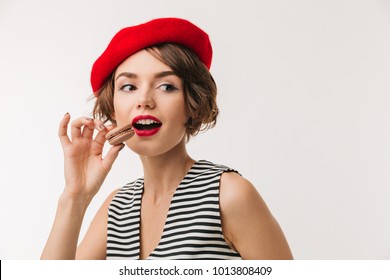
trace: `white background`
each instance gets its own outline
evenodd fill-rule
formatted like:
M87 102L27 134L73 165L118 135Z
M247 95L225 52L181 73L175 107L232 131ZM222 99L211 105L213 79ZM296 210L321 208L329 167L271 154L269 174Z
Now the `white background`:
M57 136L57 128L60 120L67 111L74 117L90 114L93 103L87 101L92 93L89 83L91 64L104 49L113 35L122 27L141 23L157 17L174 16L189 19L209 33L215 51L211 71L219 86L218 98L221 114L216 128L198 136L188 144L188 150L195 159L205 159L231 166L238 170L256 186L282 227L296 259L390 259L390 1L378 0L279 1L247 0L148 1L112 0L106 1L0 0L0 111L1 117L0 160L0 259L38 259L45 243L54 217L57 201L64 185L62 151ZM99 194L95 198L86 215L82 233L109 192L142 175L141 165L136 155L126 148L121 153Z

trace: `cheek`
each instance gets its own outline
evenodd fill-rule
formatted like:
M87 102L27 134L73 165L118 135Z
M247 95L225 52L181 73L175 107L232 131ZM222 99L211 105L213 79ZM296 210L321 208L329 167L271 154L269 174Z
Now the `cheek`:
M178 102L174 108L172 108L171 112L170 110L171 118L174 119L175 123L179 124L184 127L186 125L188 118L189 115L186 109L184 102Z
M128 116L131 111L133 106L130 104L133 104L134 103L130 101L132 100L124 100L119 98L115 98L115 95L113 103L114 107L114 112L115 120L120 122L124 120L127 121Z

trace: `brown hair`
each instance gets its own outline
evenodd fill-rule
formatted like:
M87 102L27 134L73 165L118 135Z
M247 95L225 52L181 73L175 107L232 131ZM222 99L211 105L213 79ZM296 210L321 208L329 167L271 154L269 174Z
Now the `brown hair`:
M170 67L175 74L182 80L186 110L189 117L186 124L186 129L187 139L197 134L201 131L206 130L214 126L219 112L216 102L217 86L211 74L207 68L192 51L183 46L170 43L166 43L146 48L147 51ZM110 121L115 124L113 117L114 111L113 101L114 91L114 84L115 70L104 84L102 88L98 90L97 97L93 111L94 118L98 118L105 122Z

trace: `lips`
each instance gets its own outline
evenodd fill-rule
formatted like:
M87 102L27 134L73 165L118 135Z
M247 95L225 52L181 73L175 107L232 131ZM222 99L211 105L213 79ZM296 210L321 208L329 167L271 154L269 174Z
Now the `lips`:
M135 117L132 122L133 129L138 136L147 137L147 136L151 136L157 133L160 129L162 125L162 122L157 118L153 116L149 115L141 115Z

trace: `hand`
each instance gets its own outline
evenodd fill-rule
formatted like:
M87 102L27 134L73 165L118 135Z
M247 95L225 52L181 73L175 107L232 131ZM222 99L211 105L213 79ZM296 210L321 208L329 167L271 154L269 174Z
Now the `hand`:
M64 154L64 166L66 186L65 191L72 196L85 199L90 202L100 188L112 166L120 151L124 146L124 144L119 144L111 147L104 159L102 157L103 148L106 141L105 134L114 127L107 127L100 121L84 117L79 118L73 121L71 125L71 140L68 136L67 131L70 118L68 112L61 121L58 133ZM94 129L99 131L93 140Z

